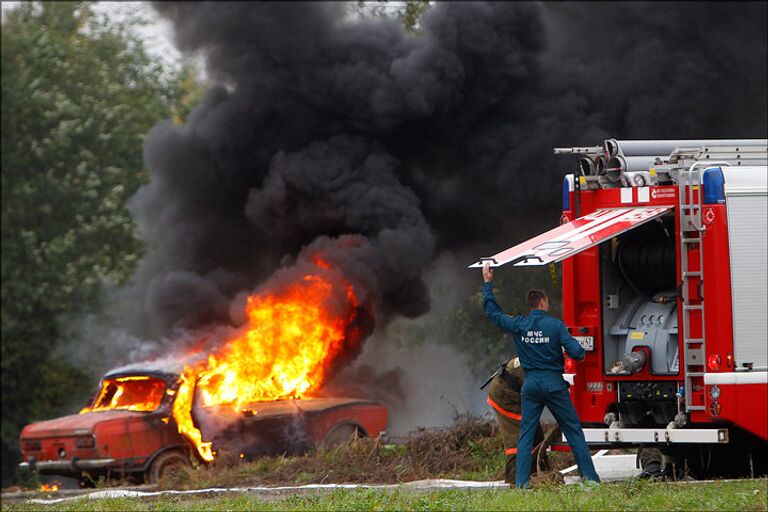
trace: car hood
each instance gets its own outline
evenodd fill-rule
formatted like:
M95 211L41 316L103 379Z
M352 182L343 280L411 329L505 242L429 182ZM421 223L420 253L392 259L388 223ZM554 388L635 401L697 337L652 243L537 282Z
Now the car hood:
M316 412L351 406L368 405L382 406L377 402L356 398L330 397L320 397L318 398L288 399L272 401L254 402L241 405L240 410L236 411L227 405L203 407L203 411L226 422L241 417L254 417L263 418Z
M99 423L111 421L126 421L133 417L143 417L152 413L131 411L125 410L107 410L80 414L75 414L44 421L36 422L25 426L21 433L21 437L25 439L49 437L53 436L86 435L92 433L95 425Z

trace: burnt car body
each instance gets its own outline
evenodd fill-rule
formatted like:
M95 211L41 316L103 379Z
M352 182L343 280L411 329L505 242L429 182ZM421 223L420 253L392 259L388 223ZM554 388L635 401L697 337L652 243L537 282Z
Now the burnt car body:
M80 477L85 473L92 477L118 475L142 477L151 482L158 480L169 465L203 463L190 442L178 432L172 409L180 381L178 373L133 370L108 372L84 412L26 425L19 436L23 461L19 466L46 474ZM383 433L387 419L387 409L378 402L352 398L310 398L306 399L252 403L238 411L226 406L196 407L193 416L205 439L212 441L217 456L249 460L257 456L302 453L321 445L342 442L353 435L376 437ZM144 403L120 402L131 393L129 387L137 387L144 393L149 390L151 397ZM118 389L122 383L130 383L125 389Z

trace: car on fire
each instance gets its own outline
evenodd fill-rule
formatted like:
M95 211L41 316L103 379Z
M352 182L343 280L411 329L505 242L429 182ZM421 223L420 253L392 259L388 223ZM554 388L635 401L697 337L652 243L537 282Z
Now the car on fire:
M134 367L114 370L106 374L85 408L80 413L26 425L19 436L23 461L20 466L40 473L92 479L102 476L120 476L155 483L167 473L181 467L205 463L189 440L180 433L172 412L180 382L180 373ZM382 404L364 399L332 397L277 400L269 402L256 402L236 410L227 406L194 407L194 418L207 440L211 441L218 458L249 460L262 455L299 454L323 445L330 446L344 442L353 436L378 436L384 433L388 412Z

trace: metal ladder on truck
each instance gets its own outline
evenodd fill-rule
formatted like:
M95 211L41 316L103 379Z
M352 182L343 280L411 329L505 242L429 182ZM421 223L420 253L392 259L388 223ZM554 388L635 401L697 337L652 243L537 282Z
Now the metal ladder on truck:
M728 162L695 162L687 169L681 170L678 179L678 201L680 228L680 267L681 273L680 294L682 305L683 362L684 366L685 406L686 412L706 409L704 378L706 370L706 334L704 316L704 262L703 239L705 228L702 222L702 180L704 168L727 166ZM694 248L699 256L691 258L691 252ZM695 286L696 292L695 297L690 292ZM692 332L696 333L696 337L692 336Z

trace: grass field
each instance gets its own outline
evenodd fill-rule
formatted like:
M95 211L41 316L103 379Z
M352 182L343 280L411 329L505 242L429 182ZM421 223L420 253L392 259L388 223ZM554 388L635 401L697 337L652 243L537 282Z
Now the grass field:
M2 510L16 512L37 510L56 511L122 511L167 510L171 511L236 510L262 510L277 511L300 510L581 510L636 510L640 511L691 510L767 511L768 479L683 484L675 483L657 483L636 480L602 485L594 489L582 489L576 485L546 487L528 491L498 490L455 490L420 492L405 490L343 490L275 498L244 494L222 495L216 497L178 496L137 499L125 498L103 499L82 499L47 505L32 503L2 504Z

